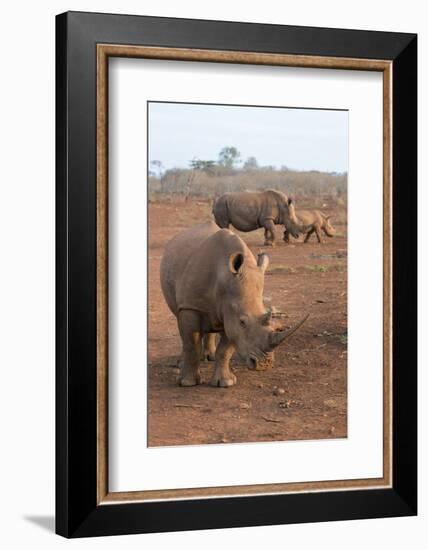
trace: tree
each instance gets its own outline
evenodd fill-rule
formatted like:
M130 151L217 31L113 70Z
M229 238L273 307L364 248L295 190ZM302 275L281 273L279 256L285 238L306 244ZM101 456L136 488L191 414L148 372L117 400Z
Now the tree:
M219 154L219 164L225 167L229 168L233 168L235 164L237 164L241 162L240 158L241 156L240 152L238 151L236 147L231 146L227 146L222 148Z
M257 159L253 156L249 156L251 157L248 157L243 166L244 170L254 170L258 169L258 164Z
M195 159L195 158L190 161L190 165L193 170L199 170L204 172L210 175L213 175L215 171L215 167L216 165L215 161L211 160L207 160Z
M150 162L151 166L155 168L158 174L159 179L163 180L162 179L163 173L163 165L161 161L157 160L153 160Z

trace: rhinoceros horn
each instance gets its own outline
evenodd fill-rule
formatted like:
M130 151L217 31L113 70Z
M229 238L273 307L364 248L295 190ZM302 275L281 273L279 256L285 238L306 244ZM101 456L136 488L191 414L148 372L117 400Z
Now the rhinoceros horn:
M306 321L310 314L308 314L295 325L288 330L271 332L270 337L270 344L272 347L272 349L279 345L301 327L302 324Z

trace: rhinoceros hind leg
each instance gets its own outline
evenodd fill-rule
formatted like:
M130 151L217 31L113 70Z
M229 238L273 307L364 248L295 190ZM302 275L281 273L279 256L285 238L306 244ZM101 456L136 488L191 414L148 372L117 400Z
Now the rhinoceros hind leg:
M274 246L275 242L275 227L273 222L270 218L269 220L264 220L263 225L265 229L265 234L264 232L265 239L264 246Z
M201 357L202 361L215 361L216 343L216 333L209 333L204 335L203 342Z
M230 370L230 360L234 351L234 346L229 341L224 333L223 334L217 347L215 359L215 369L212 377L210 381L210 385L216 387L229 387L235 385L237 381L235 374Z

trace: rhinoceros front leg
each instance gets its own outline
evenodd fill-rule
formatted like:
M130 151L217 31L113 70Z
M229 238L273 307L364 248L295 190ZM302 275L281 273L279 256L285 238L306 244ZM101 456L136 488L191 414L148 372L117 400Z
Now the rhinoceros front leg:
M263 226L265 229L265 239L264 246L274 246L275 242L275 226L273 220L269 219L263 221Z
M305 239L304 238L304 243L307 243L309 240L312 234L314 233L315 229L312 227L307 233Z
M226 387L233 386L237 380L230 368L230 361L235 349L223 332L221 335L220 341L217 347L215 357L215 368L214 373L210 381L210 385L217 387Z
M318 243L322 243L320 228L318 224L316 224L315 223L314 228L318 242Z
M182 340L183 348L181 370L179 382L181 386L193 386L201 383L200 366L201 344L201 337L199 325L199 319L197 313L189 310L180 311L178 322L180 334Z

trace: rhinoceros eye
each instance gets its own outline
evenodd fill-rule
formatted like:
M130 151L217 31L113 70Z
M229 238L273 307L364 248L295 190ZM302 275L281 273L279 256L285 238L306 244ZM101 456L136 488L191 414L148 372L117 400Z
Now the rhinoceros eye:
M245 316L241 316L240 319L240 325L243 329L244 328L247 326L247 317Z

